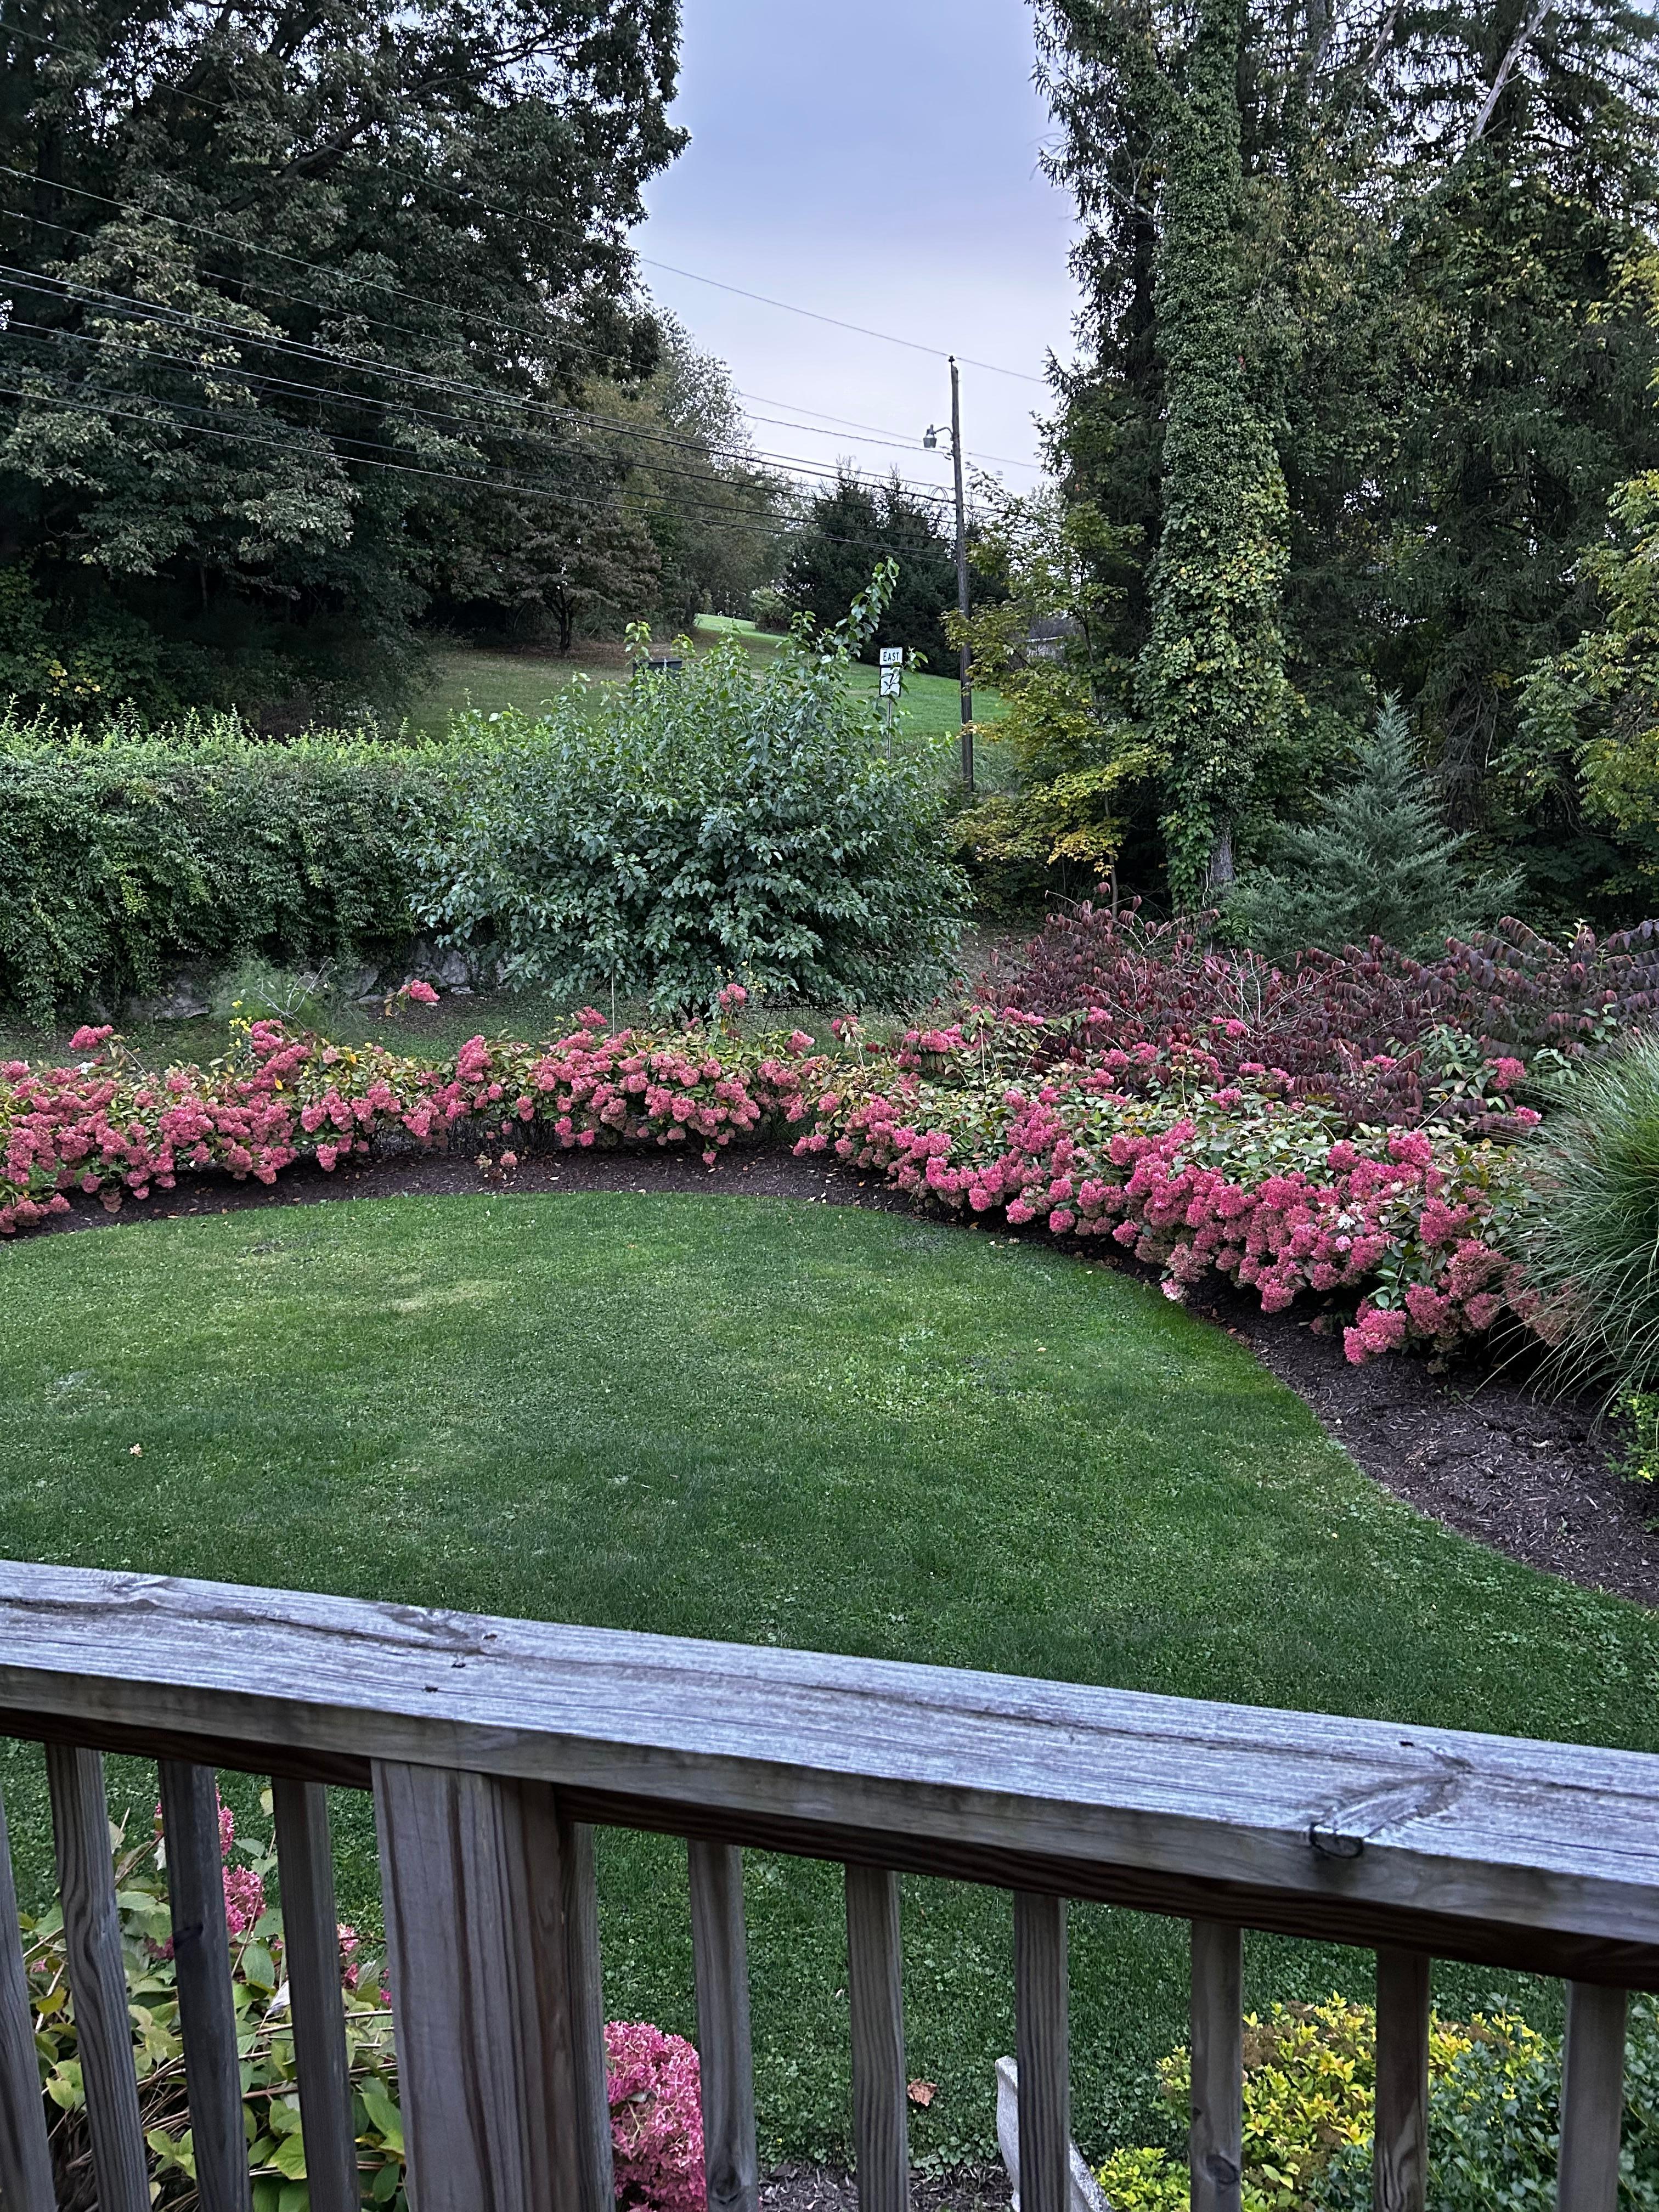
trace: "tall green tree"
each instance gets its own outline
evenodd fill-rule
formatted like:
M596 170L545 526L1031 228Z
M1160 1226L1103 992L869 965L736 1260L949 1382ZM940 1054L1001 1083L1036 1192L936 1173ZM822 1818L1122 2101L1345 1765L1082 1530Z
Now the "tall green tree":
M594 375L642 379L658 357L656 324L633 294L625 232L641 213L640 186L682 143L665 118L676 69L677 0L254 0L202 12L175 0L8 0L0 21L0 227L9 307L0 343L0 550L65 635L139 625L175 690L225 694L263 659L268 679L386 689L416 616L432 598L526 588L523 518L536 513L547 573L569 568L578 516L614 526L625 471L581 405ZM639 540L647 592L657 568L647 532Z
M1187 404L1170 372L1203 330L1202 306L1224 301L1208 367L1211 392L1272 441L1285 491L1276 630L1285 682L1281 715L1255 714L1224 736L1231 676L1208 718L1246 858L1282 814L1306 809L1344 757L1371 697L1398 688L1412 708L1454 818L1526 868L1534 913L1571 912L1609 872L1605 829L1512 805L1518 782L1498 771L1522 740L1521 684L1538 657L1569 650L1596 609L1583 550L1603 531L1608 495L1654 465L1655 416L1644 399L1656 343L1620 275L1654 233L1659 137L1659 49L1652 9L1620 0L1247 0L1212 14L1203 0L1035 0L1048 95L1061 129L1053 167L1074 189L1085 228L1077 264L1087 293L1082 359L1061 384L1054 454L1068 490L1135 535L1114 658L1139 670L1135 702L1149 719L1161 706L1151 640L1166 604L1165 654L1200 653L1206 609L1160 601L1160 579L1196 583L1199 569L1164 542L1193 473L1169 447ZM1232 468L1267 498L1244 541L1267 547L1274 494L1251 434L1237 441ZM1196 871L1172 808L1169 874L1179 890ZM1187 183L1206 140L1221 163L1194 204ZM1238 607L1269 644L1273 595ZM1237 125L1237 179L1208 118ZM1222 546L1214 515L1196 533L1208 560ZM1202 499L1223 502L1225 476L1197 481ZM1200 312L1168 330L1171 311L1190 296Z
M848 606L867 582L872 560L883 554L897 562L897 577L878 626L861 644L861 658L873 661L881 645L897 645L916 653L923 666L943 671L955 659L944 630L945 616L956 606L957 592L953 539L939 504L911 494L895 475L884 484L872 486L845 469L835 483L812 498L791 546L780 587L786 605L828 629L843 617Z

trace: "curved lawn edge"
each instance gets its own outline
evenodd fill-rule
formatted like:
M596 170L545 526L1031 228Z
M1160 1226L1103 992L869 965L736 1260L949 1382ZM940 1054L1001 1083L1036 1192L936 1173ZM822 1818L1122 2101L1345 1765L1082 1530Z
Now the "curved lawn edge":
M1659 1539L1645 1489L1620 1474L1619 1441L1589 1400L1542 1401L1514 1373L1470 1363L1441 1374L1413 1355L1357 1369L1342 1358L1340 1338L1314 1336L1300 1311L1267 1316L1255 1298L1213 1278L1189 1294L1188 1309L1248 1342L1260 1361L1305 1401L1324 1428L1378 1486L1446 1527L1508 1557L1589 1588L1659 1606ZM491 1176L460 1153L388 1153L372 1162L342 1161L332 1172L296 1163L273 1188L220 1176L181 1176L177 1189L125 1202L116 1214L76 1194L69 1212L41 1224L36 1237L246 1209L441 1193L530 1194L586 1189L747 1194L876 1208L969 1232L985 1228L980 1220L949 1215L921 1217L879 1175L818 1164L780 1146L723 1152L713 1170L675 1151L531 1152L509 1177ZM1021 1231L997 1223L991 1231L1150 1282L1154 1275L1105 1239L1084 1246L1038 1227ZM0 1241L0 1267L20 1245Z

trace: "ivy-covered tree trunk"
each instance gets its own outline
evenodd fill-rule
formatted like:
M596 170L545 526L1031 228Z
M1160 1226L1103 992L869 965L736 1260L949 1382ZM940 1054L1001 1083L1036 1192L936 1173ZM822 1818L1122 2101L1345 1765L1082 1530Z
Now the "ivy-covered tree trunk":
M1287 708L1279 610L1287 562L1288 520L1285 483L1273 441L1249 392L1240 337L1243 303L1237 240L1242 149L1237 83L1242 23L1240 0L1201 0L1181 101L1167 107L1164 196L1156 289L1158 341L1165 380L1163 524L1152 584L1152 623L1137 672L1139 704L1168 762L1164 834L1171 894L1178 906L1190 907L1231 879L1233 831L1249 800L1255 763L1280 734Z

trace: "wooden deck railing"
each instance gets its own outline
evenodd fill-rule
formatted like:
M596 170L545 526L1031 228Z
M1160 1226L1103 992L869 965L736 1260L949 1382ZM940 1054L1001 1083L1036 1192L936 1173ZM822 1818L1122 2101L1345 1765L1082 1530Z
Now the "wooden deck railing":
M1375 1948L1378 1960L1376 2205L1402 2212L1424 2204L1430 1959L1434 1955L1560 1975L1570 1983L1559 2202L1563 2212L1614 2212L1626 1990L1659 1989L1659 1757L1188 1701L951 1670L571 1628L158 1578L0 1565L0 1731L47 1745L59 1881L100 2212L149 2212L111 1869L101 1753L140 1753L159 1762L189 2097L203 2212L246 2212L249 2194L214 1806L216 1767L271 1775L306 2159L313 2212L356 2212L325 1784L374 1790L411 2201L418 2212L609 2212L612 2201L592 1847L594 1823L674 1832L688 1839L710 2212L753 2212L757 2179L739 1850L747 1844L845 1863L854 2138L862 2212L904 2212L909 2179L897 1877L905 1869L1002 1886L1012 1892L1023 2212L1066 2212L1068 2185L1067 1899L1107 1899L1192 1922L1192 2205L1200 2212L1238 2207L1241 2146L1241 1930L1253 1927ZM0 2186L7 2212L46 2212L53 2195L8 1858L0 1838Z

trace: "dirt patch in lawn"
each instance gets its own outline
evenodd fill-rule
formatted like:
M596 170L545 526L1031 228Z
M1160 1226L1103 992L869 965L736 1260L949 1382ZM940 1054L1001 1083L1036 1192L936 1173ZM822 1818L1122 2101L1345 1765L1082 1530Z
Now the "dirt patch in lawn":
M1340 1334L1321 1335L1296 1311L1267 1316L1248 1295L1214 1278L1193 1293L1191 1310L1246 1343L1271 1371L1297 1393L1368 1475L1422 1512L1498 1551L1571 1581L1659 1605L1659 1495L1620 1474L1621 1442L1588 1400L1552 1401L1536 1395L1519 1366L1493 1370L1470 1363L1436 1375L1421 1358L1391 1357L1357 1368L1344 1358ZM310 1163L295 1163L271 1188L210 1176L181 1178L179 1188L109 1212L96 1200L75 1196L70 1211L33 1233L60 1234L138 1221L354 1198L450 1193L700 1190L908 1211L904 1199L875 1178L775 1149L724 1152L713 1170L683 1152L533 1152L506 1175L470 1152L391 1154L325 1172ZM1146 1277L1113 1248L1091 1242L1077 1249ZM1024 1233L1034 1242L1052 1241L1036 1229Z

